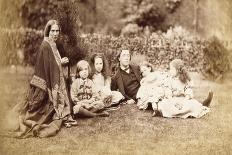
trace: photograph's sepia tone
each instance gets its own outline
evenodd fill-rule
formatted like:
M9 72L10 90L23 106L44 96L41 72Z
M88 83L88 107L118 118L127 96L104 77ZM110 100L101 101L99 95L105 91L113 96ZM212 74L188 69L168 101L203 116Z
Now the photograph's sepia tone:
M66 155L70 154L91 155L161 155L177 154L190 155L200 154L205 155L232 155L232 115L231 111L232 107L232 1L227 0L64 0L0 0L0 150L1 155L51 154Z

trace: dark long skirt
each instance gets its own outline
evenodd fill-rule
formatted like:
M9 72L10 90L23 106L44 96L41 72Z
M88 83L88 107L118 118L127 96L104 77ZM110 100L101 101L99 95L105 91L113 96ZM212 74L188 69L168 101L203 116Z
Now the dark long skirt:
M57 133L60 129L62 125L62 123L66 118L61 119L57 119L55 110L53 106L52 102L49 101L48 93L44 91L43 90L32 86L30 89L25 101L26 102L17 104L10 112L7 119L9 127L7 128L12 131L11 134L12 137L22 138L35 137L48 137L56 135Z

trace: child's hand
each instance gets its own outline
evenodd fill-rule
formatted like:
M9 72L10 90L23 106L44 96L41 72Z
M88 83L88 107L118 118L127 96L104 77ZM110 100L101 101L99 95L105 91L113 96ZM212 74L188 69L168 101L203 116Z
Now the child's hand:
M129 100L128 99L126 103L129 104L134 104L136 102L132 99Z
M104 104L105 103L109 103L112 102L112 95L108 95L110 96L105 96L103 99Z

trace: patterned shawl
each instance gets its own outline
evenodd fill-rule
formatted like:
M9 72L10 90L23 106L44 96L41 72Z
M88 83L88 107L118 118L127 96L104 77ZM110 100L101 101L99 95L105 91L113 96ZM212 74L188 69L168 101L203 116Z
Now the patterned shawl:
M68 96L63 73L61 62L61 57L58 50L55 42L46 37L45 37L41 45L40 50L38 53L37 57L37 61L35 67L35 73L30 83L30 84L43 90L48 93L50 103L51 101L52 103L54 108L56 112L55 118L53 119L58 119L63 118L69 114L70 114L70 104Z

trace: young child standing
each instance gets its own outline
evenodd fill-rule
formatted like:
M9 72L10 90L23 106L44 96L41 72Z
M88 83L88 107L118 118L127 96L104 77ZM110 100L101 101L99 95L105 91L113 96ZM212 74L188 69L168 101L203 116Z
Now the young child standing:
M88 61L82 60L77 63L76 78L73 83L71 87L71 98L74 103L73 111L74 115L77 114L88 117L93 117L97 116L108 117L109 115L109 113L105 111L98 113L98 112L102 110L105 106L103 102L98 95L94 86L93 81L88 78L91 71Z
M104 55L100 53L96 53L95 55L94 53L90 59L90 64L91 68L93 71L90 77L92 80L95 86L97 92L101 98L104 102L105 105L109 107L110 106L113 104L116 104L120 102L120 100L124 99L123 95L120 92L116 91L111 91L110 87L111 83L111 80L110 73L107 61Z

